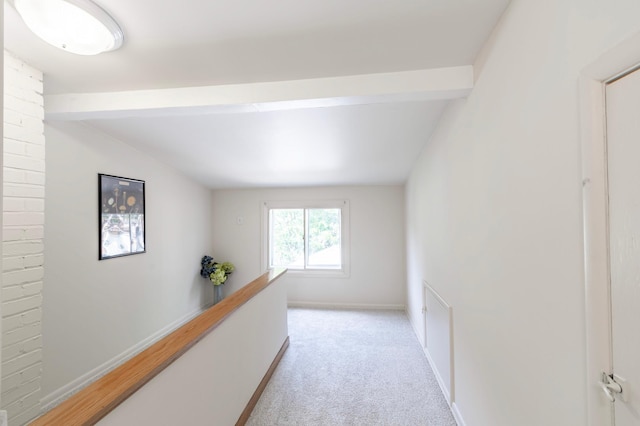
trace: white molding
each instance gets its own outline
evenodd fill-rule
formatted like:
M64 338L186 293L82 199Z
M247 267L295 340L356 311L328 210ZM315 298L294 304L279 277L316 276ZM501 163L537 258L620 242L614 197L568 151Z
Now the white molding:
M598 384L602 370L610 373L612 364L610 349L610 312L607 208L605 84L609 80L627 71L640 62L640 33L637 33L620 44L612 48L591 64L583 69L580 76L580 114L583 181L584 257L585 289L585 322L586 336L588 425L593 426L612 426L613 406L605 398Z
M49 394L41 399L41 412L44 413L52 409L71 396L103 376L107 373L147 348L189 321L202 313L207 308L200 308L187 314L146 338L130 348L81 376Z
M466 424L463 418L461 413L460 413L458 405L454 402L451 407L452 412L455 420L458 426L466 426Z
M329 309L351 309L374 310L398 310L405 311L405 305L393 304L361 304L339 303L306 302L298 301L288 301L288 308L306 308Z
M601 371L611 372L609 320L609 279L606 182L604 83L586 78L581 78L581 105L583 184L583 202L585 297L586 356L587 362L587 393L588 421L591 426L609 426L612 413L611 406L604 398L598 384Z

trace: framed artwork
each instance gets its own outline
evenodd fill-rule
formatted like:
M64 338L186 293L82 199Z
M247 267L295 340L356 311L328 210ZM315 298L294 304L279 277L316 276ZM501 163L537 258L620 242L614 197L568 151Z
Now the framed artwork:
M99 174L99 260L136 254L145 252L145 181L120 177L103 174Z

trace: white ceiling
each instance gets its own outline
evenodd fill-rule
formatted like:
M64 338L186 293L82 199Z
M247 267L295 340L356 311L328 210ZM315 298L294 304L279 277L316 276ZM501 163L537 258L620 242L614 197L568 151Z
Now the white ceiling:
M466 95L472 84L467 65L471 65L509 0L275 0L268 2L260 0L97 0L120 24L126 36L122 49L93 57L76 56L46 45L28 31L13 8L5 2L5 49L44 72L47 120L81 120L172 165L211 188L265 186L375 184L403 183L448 100ZM202 152L225 152L225 161L212 168L211 159ZM267 86L251 83L276 82ZM451 66L439 73L432 70ZM156 104L148 99L165 99ZM404 73L422 69L420 74Z

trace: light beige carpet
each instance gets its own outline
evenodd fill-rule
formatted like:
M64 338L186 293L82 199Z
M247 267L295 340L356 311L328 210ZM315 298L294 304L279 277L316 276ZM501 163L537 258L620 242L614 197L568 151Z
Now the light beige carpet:
M403 311L289 309L290 345L253 412L247 424L252 426L293 425L327 425L452 426L456 424L417 339Z

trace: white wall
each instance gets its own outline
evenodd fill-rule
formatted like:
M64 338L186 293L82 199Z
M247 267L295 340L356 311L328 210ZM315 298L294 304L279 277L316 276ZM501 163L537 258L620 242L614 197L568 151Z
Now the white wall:
M4 56L5 71L4 91L3 154L3 186L4 192L3 223L2 326L2 408L7 410L11 424L22 424L38 415L40 409L42 356L42 292L44 271L43 266L45 154L43 91L42 73L6 52Z
M404 204L403 186L366 186L362 187L335 187L284 189L224 190L213 191L213 258L222 261L227 260L236 264L236 271L225 285L227 294L262 273L261 266L261 229L262 203L266 201L299 200L325 200L348 199L350 203L350 262L350 276L346 278L305 278L287 274L282 278L287 283L289 301L321 305L402 307L405 303ZM238 216L244 217L242 226L235 223Z
M137 426L144 425L165 426L188 425L232 425L236 423L288 336L286 289L281 277L235 311L218 326L126 400L97 423L101 426Z
M143 344L156 333L176 325L212 301L212 290L199 277L199 262L203 253L211 251L211 191L194 183L166 166L116 140L82 124L48 123L44 130L47 140L46 218L45 249L46 264L43 310L44 343L43 362L43 393L46 405L108 366L109 362L137 345ZM139 179L146 181L146 253L98 261L98 172Z
M454 325L456 407L468 425L586 425L585 343L581 184L578 111L578 77L581 70L609 48L640 29L640 3L633 0L562 1L513 0L476 64L476 86L468 99L450 105L418 161L407 186L408 309L417 334L422 337L422 279L426 279L453 307Z
M0 96L0 123L4 123L4 84ZM0 58L0 77L4 83L4 80L4 53ZM4 192L0 189L0 209L4 208L2 199ZM0 129L0 141L3 141L4 135L4 124ZM0 319L3 313L2 306L2 297L0 292ZM0 149L0 162L3 162L3 149ZM0 12L0 18L4 21L4 8ZM4 178L0 176L0 188L3 186ZM0 40L4 44L4 31L0 36ZM3 339L1 333L0 334L0 347L3 345ZM2 356L0 353L0 377L2 373L1 368ZM3 249L0 244L0 259L3 255ZM0 218L0 231L2 228L3 222ZM3 402L3 400L0 393L0 406ZM2 387L0 382L0 392Z

